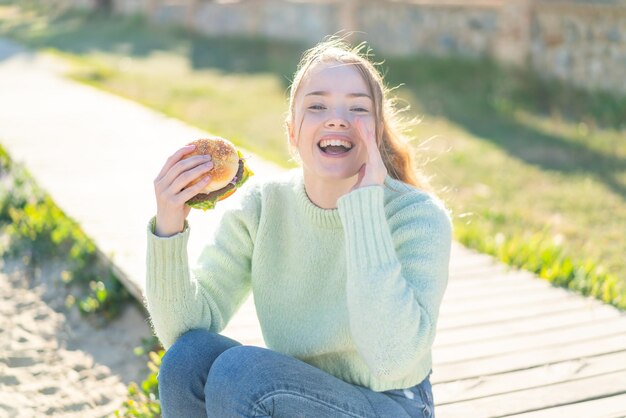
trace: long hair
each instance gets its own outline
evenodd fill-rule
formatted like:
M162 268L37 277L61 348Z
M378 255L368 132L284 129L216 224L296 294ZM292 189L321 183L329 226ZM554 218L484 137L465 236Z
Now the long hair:
M288 129L294 127L295 107L295 101L302 82L313 67L320 63L335 63L353 65L362 76L372 96L374 105L374 116L376 123L376 139L385 167L391 177L427 191L433 191L426 177L416 169L411 148L404 133L407 127L404 121L399 115L393 99L389 97L389 90L385 85L383 78L372 62L368 59L369 51L364 42L352 48L340 38L329 38L304 53L298 66L291 85L288 112L285 121Z

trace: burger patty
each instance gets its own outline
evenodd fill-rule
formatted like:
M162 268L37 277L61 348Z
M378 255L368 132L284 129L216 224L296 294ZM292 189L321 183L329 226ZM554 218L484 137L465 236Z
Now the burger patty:
M188 200L187 203L197 203L206 201L213 200L225 193L235 188L235 184L230 183L220 189L209 193L200 193ZM244 161L241 159L239 159L239 165L238 170L235 177L238 180L242 178L244 171Z

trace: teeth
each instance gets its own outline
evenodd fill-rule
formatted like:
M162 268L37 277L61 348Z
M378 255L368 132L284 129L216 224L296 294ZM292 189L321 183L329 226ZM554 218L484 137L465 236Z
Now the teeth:
M352 144L349 142L344 140L338 139L325 139L327 140L322 140L320 143L320 147L324 148L328 146L342 146L348 149L352 149Z

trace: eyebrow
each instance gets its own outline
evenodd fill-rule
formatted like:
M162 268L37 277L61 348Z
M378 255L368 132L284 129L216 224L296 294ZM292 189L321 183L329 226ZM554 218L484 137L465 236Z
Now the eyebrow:
M326 91L315 91L306 94L305 97L308 96L326 96L330 95L330 93ZM370 95L366 93L350 93L345 96L352 98L365 97L371 99Z

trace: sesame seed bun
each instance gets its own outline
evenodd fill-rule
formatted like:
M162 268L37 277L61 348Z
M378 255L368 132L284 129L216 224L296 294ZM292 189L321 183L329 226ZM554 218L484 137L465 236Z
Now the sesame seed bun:
M219 190L227 186L233 179L236 175L239 169L239 155L234 145L228 140L218 137L213 137L196 140L189 144L197 145L195 151L187 155L184 159L197 155L211 155L214 168L207 173L211 176L211 180L201 193L206 194ZM201 180L201 177L190 184L189 187Z

